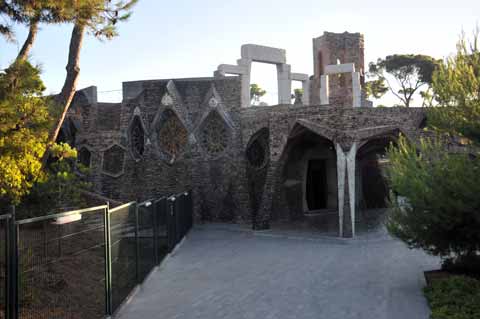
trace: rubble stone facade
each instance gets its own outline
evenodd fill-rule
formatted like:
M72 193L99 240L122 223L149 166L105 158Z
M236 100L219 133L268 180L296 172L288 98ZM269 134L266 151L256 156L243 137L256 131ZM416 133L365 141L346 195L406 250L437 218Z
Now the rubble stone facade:
M89 178L93 183L95 192L120 201L143 200L192 188L195 200L195 218L197 222L212 221L250 223L254 229L266 229L277 222L302 220L311 216L328 216L328 222L333 224L339 236L354 237L356 224L362 220L362 211L382 205L385 193L379 171L385 148L402 133L410 139L417 139L421 133L420 126L425 117L422 109L353 107L352 89L346 83L330 81L330 105L320 105L320 75L340 58L340 63L354 63L356 70L363 70L363 36L359 34L341 34L342 42L336 34L326 33L320 40L314 39L315 68L312 84L308 83L308 76L290 72L284 52L277 49L250 45L242 49L242 61L237 65L221 65L213 77L123 82L123 101L119 103L101 103L97 101L95 87L78 91L62 131L62 139L76 146L79 151L79 161L91 168ZM277 63L283 87L291 89L287 81L302 80L312 88L310 103L296 104L283 104L263 107L246 105L244 93L249 74L244 67L259 58L265 63ZM236 76L225 76L236 72Z

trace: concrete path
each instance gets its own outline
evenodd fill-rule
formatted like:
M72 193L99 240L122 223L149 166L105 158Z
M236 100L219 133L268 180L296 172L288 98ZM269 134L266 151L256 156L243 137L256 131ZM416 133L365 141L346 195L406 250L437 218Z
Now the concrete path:
M222 227L212 225L194 228L180 248L153 273L134 296L121 310L117 319L150 319L154 318L171 319L201 318L206 319L226 318L233 319L268 319L307 318L316 319L348 319L352 318L367 319L427 319L430 313L422 292L424 284L423 271L438 268L438 260L416 250L410 250L403 244L386 236L370 236L356 240L346 240L300 235L271 232L254 233L232 226Z

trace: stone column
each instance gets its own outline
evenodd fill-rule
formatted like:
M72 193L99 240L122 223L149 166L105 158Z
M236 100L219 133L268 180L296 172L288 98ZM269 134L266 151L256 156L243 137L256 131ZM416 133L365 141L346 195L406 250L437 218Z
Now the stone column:
M305 80L307 81L302 81L303 97L303 105L310 105L310 80Z
M264 187L260 206L255 216L253 216L252 224L253 230L265 230L270 228L270 224L271 212L272 207L275 183L275 175L277 166L277 162L271 162L267 170L267 174Z
M277 69L278 91L278 104L291 104L291 78L290 80L291 66L288 64L277 64Z
M339 231L339 237L343 237L344 202L345 188L345 169L346 163L345 154L340 144L335 144L337 159L337 183L338 199Z
M355 210L356 206L355 181L356 174L355 173L355 168L357 148L357 144L358 143L354 142L351 147L349 151L346 155L346 160L348 179L349 198L350 210L351 232L351 237L355 237L355 220L356 222Z
M329 86L328 75L321 75L320 80L320 103L321 105L325 105L329 104Z
M248 59L238 59L237 62L238 65L243 67L245 71L246 72L241 75L241 103L243 107L251 107L250 90L251 69L251 65L252 61Z
M361 107L361 101L362 99L361 94L361 90L360 73L358 72L352 72L352 89L353 103L353 107Z
M338 193L339 232L339 237L355 237L355 166L357 146L355 141L348 152L344 152L342 147L338 142L335 146L337 155L337 171Z

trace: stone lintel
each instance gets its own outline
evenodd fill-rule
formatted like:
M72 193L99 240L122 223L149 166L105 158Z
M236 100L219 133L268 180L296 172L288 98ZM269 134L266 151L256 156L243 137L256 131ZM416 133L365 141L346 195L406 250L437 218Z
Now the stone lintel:
M223 74L227 74L244 75L248 73L248 69L246 67L237 65L224 64L220 64L217 68L217 72L218 71Z
M324 74L328 75L329 74L350 73L356 72L355 71L354 63L344 63L346 64L326 65L324 70Z
M282 49L252 44L245 44L241 46L241 56L243 59L247 59L252 61L259 62L274 64L286 64L286 50Z
M292 81L298 81L302 82L310 80L308 74L298 73L291 73L290 77Z

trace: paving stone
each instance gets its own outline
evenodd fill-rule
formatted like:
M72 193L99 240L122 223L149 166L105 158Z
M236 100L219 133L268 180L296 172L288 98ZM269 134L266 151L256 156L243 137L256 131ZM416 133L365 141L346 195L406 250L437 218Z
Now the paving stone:
M184 243L143 285L139 291L119 313L118 319L175 318L181 319L200 318L210 319L221 318L237 319L258 318L273 318L277 319L304 318L351 319L391 318L428 319L429 311L421 290L424 284L423 271L437 268L440 261L418 250L410 250L402 243L386 236L370 236L354 240L336 239L327 239L302 233L295 237L281 232L270 231L258 234L240 227L231 226L225 227L208 225L194 228Z

